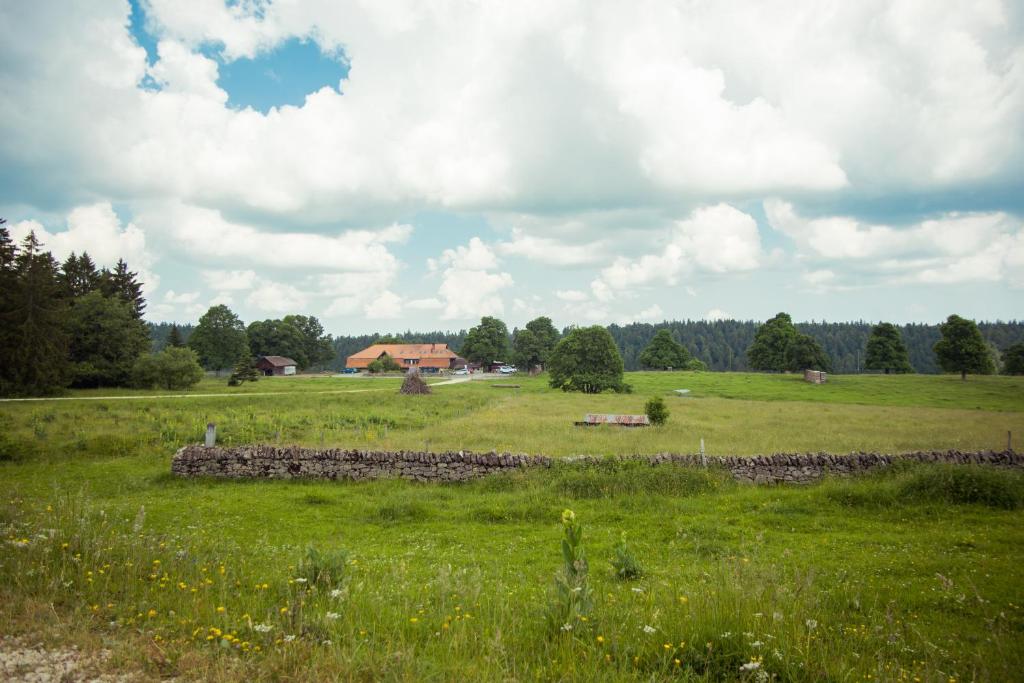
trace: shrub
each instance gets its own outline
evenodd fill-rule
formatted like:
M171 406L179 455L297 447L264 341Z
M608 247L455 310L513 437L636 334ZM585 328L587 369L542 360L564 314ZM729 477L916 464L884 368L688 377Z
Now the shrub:
M648 418L653 425L663 425L667 420L669 416L669 411L663 399L659 396L655 396L650 398L645 405L645 412Z
M308 585L327 590L339 586L344 582L349 556L348 552L344 549L322 552L311 546L307 550L306 554L298 564L297 569L297 576L306 580Z
M634 556L627 547L625 537L625 533L623 532L618 543L614 548L614 556L610 562L615 570L616 577L622 580L630 580L640 578L643 574L642 568Z
M160 352L140 357L136 362L132 371L132 384L140 388L159 388L173 390L186 389L198 383L203 378L203 370L199 364L196 352L189 348L179 347L169 347Z
M243 355L236 363L230 376L228 382L228 386L238 386L247 381L255 382L259 380L261 374L255 363L255 359L249 355Z

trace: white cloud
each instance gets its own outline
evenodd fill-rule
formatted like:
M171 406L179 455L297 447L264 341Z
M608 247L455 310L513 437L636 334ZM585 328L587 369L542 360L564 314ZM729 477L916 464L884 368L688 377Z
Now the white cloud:
M394 319L401 316L403 306L401 297L390 291L384 291L365 304L363 311L366 318L371 320L378 319Z
M634 314L627 314L619 319L619 325L627 325L636 322L656 322L664 319L664 312L660 305L656 303Z
M163 297L163 302L170 304L190 304L194 303L199 299L200 295L199 291L177 293L172 290L168 290Z
M504 303L500 294L501 290L511 287L514 283L511 275L505 272L489 272L498 267L498 260L492 249L477 237L472 237L467 245L445 250L439 259L428 261L429 268L434 271L444 268L441 274L442 281L437 292L444 305L443 319L470 319L488 315L497 315L504 312Z
M235 291L251 289L255 285L257 276L254 270L203 270L202 277L206 285L212 289L223 291Z
M502 3L450 4L336 2L241 3L153 0L144 4L160 45L153 66L128 32L128 3L16 3L0 10L8 34L0 47L5 101L18 104L0 109L0 158L39 188L65 195L170 197L216 209L240 207L317 223L373 209L411 206L526 211L662 202L683 194L717 202L740 194L833 192L844 187L941 188L984 179L1014 179L1024 151L1024 52L1019 43L1021 16L996 0L962 4L939 11L916 0L792 4L784 0L684 4L654 0L637 8L610 0L581 3L525 2L512 13ZM266 113L227 107L216 61L197 52L201 45L222 46L225 61L269 51L292 37L314 40L328 53L343 48L352 65L342 94L333 83L308 96L302 106L283 106ZM511 251L543 258L552 251L522 242ZM157 90L140 87L146 74L164 86Z
M751 270L758 266L761 255L760 238L756 222L751 216L726 204L696 209L690 217L674 224L661 251L655 254L647 254L635 259L620 257L601 271L600 277L590 285L595 297L600 301L611 301L618 291L660 283L674 285L678 283L680 276L695 269L716 273Z
M309 294L289 284L265 280L261 280L246 298L246 304L263 313L275 314L280 315L294 313L305 309L310 298Z
M405 305L407 309L416 310L430 311L442 309L445 306L443 302L436 298L423 298L408 301Z
M765 212L772 227L793 239L802 257L822 263L840 263L859 269L861 282L914 282L938 284L977 281L1020 283L1024 278L1024 225L1019 219L1001 212L977 213L951 213L903 227L865 223L849 217L832 216L810 219L800 216L790 203L779 200L767 200L765 204ZM802 280L819 288L839 283L839 275L831 269L823 268L803 274Z
M159 285L159 277L152 271L157 259L147 248L145 232L133 223L123 225L109 202L102 202L75 208L67 215L65 231L48 232L39 221L22 221L11 226L12 238L19 241L32 230L48 252L61 262L73 252L79 255L86 251L98 267L112 268L119 259L124 259L131 270L137 272L147 298L151 297Z
M497 245L498 251L504 255L519 256L542 264L558 266L571 266L598 263L606 258L605 253L607 245L604 241L592 241L583 236L579 245L550 238L528 234L520 229L514 229L510 241L502 242Z
M712 308L702 315L704 320L713 321L732 319L734 317L729 313L717 308Z
M578 290L558 290L554 293L558 299L568 302L577 302L584 301L589 297L585 292Z

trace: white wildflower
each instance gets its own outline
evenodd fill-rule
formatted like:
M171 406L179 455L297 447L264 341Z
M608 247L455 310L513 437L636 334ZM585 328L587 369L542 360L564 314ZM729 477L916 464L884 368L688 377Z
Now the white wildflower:
M759 640L758 640L751 643L751 646L755 648L759 648L763 646L763 642Z
M341 589L334 589L330 591L330 597L333 598L339 598L343 596L345 592Z
M783 614L777 611L776 611L774 612L773 613L773 620L778 622L783 620Z
M573 628L573 627L570 623L566 623L561 626L561 630L565 632L570 632Z
M253 630L262 633L272 632L273 628L270 624L258 623L252 626Z
M302 584L307 583L308 579L301 577L294 579L294 582Z
M728 631L727 631L723 633L722 633L720 637L724 639L732 636L732 633Z
M808 629L813 630L818 627L818 622L813 619L809 619L805 622Z
M655 628L649 625L644 625L643 628L644 633L648 634L652 634L656 632Z
M325 617L329 620L337 620L341 616L339 613L333 612L326 612Z
M634 587L630 589L635 593L644 593L643 588L639 587Z
M291 642L295 640L296 636L292 634L289 634L284 636L284 642Z
M756 661L750 661L741 666L739 670L746 672L754 671L760 668L761 663Z

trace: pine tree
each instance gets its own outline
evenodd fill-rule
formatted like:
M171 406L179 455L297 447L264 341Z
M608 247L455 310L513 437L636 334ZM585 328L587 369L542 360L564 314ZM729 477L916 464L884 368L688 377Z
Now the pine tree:
M137 273L129 271L127 264L123 259L119 259L113 271L104 269L101 274L100 287L105 296L117 296L130 305L134 316L138 319L142 319L146 304L142 292L142 284L137 279Z
M259 380L261 374L255 363L255 359L252 355L245 354L239 358L228 381L228 386L238 386L247 381L255 382Z
M871 335L866 344L865 362L864 366L869 369L884 370L886 375L893 371L899 373L913 372L899 328L890 323L881 322L872 328Z
M11 392L13 380L12 375L16 360L13 353L14 341L14 322L13 311L15 286L17 277L15 260L18 251L5 225L7 221L0 217L0 396Z
M58 266L50 254L40 250L41 244L31 231L23 241L14 259L14 281L11 287L8 317L5 323L10 329L10 390L20 394L41 395L56 393L66 385L68 374L68 343L64 325L65 305L59 296L59 285L57 281Z
M63 296L69 299L80 297L98 289L101 282L101 275L87 252L83 252L82 257L77 257L73 251L62 265L58 278Z
M1003 351L1002 358L1003 367L1002 373L1008 375L1024 375L1024 342L1019 342L1008 347Z
M178 327L176 324L172 324L168 336L166 345L169 347L180 348L185 346Z

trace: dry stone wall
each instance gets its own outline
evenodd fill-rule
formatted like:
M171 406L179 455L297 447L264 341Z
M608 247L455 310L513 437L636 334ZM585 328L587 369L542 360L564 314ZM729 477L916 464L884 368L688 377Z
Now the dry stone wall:
M1024 455L1011 451L928 451L890 455L874 453L828 454L776 454L765 456L702 456L685 454L661 454L646 456L574 456L559 458L525 454L456 452L380 451L264 446L251 446L224 448L195 445L181 448L172 459L172 472L180 476L207 476L237 478L315 478L359 480L393 477L422 481L456 482L468 480L498 472L535 467L568 466L585 467L613 461L646 463L652 466L666 465L726 468L736 480L757 483L804 483L816 480L827 474L843 476L859 473L901 462L921 462L987 465L1024 468Z

